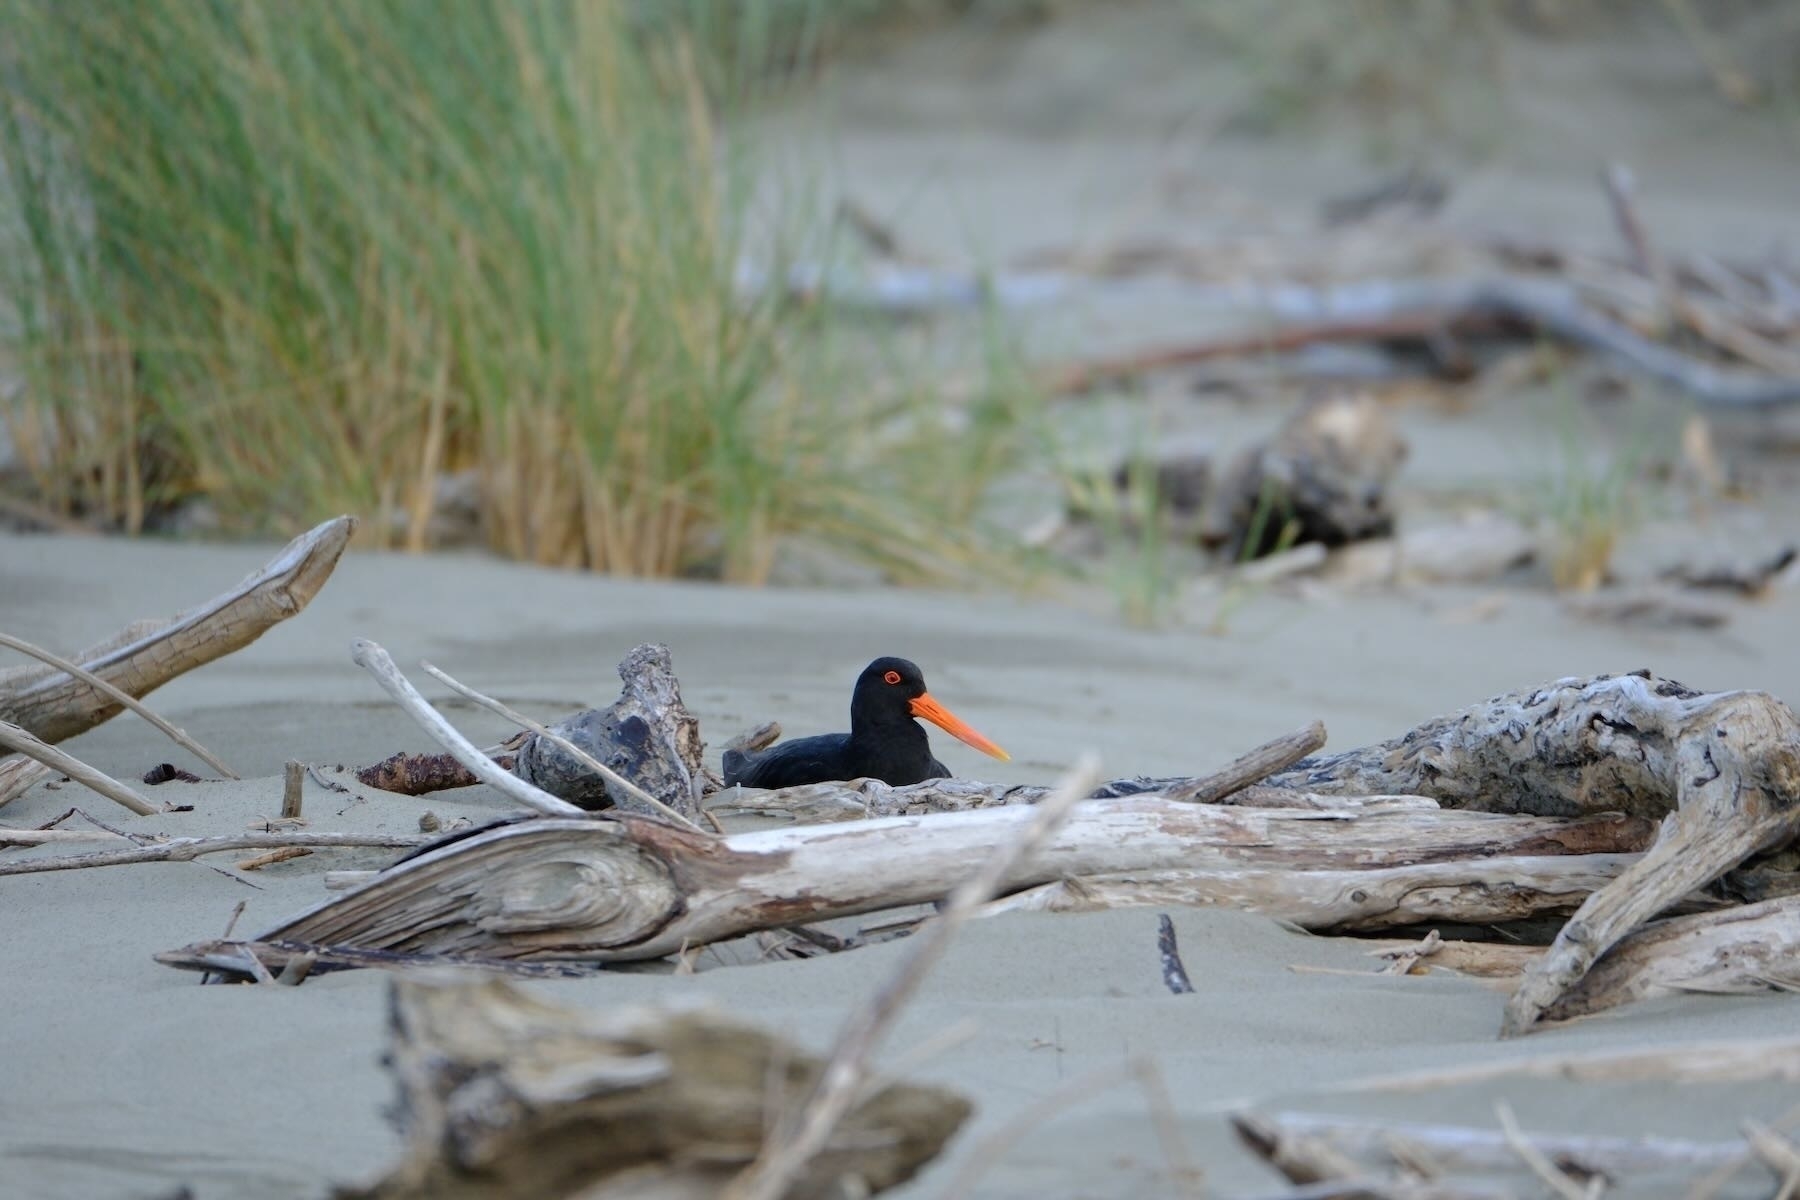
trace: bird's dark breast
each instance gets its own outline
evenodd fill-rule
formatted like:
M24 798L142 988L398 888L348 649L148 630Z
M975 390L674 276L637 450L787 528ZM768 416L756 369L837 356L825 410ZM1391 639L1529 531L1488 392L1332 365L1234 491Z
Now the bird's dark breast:
M836 734L802 738L780 743L764 751L747 755L732 753L723 763L726 786L744 786L770 789L866 777L878 779L894 786L903 786L933 778L949 777L949 769L926 751L917 754L905 742L870 752L870 748L853 744L848 735Z

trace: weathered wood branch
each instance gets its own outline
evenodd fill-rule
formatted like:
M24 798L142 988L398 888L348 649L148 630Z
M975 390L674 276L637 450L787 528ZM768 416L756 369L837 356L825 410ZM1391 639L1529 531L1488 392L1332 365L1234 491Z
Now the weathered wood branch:
M1515 1152L1501 1131L1470 1127L1382 1121L1332 1115L1282 1112L1259 1114L1254 1118L1266 1127L1293 1136L1316 1139L1342 1155L1374 1160L1376 1166L1404 1167L1408 1164L1394 1153L1396 1145L1423 1148L1432 1161L1446 1168L1476 1171L1512 1170L1521 1166ZM1737 1161L1746 1150L1743 1142L1696 1142L1687 1139L1530 1134L1529 1141L1548 1159L1587 1175L1623 1176L1676 1169L1701 1170Z
M180 837L128 849L34 859L0 864L0 876L153 862L188 861L206 854L229 850L298 847L384 847L413 848L437 840L429 835L397 833L347 833L298 831L206 837Z
M1476 924L1501 923L1546 914L1574 912L1591 894L1622 874L1640 856L1626 853L1580 853L1567 855L1474 857L1420 864L1336 870L1295 867L1188 869L1093 875L1061 879L1014 894L989 906L988 915L1017 911L1084 912L1137 907L1227 907L1264 914L1318 932L1370 932L1435 921Z
M161 811L133 789L52 745L47 744L28 731L0 719L0 749L13 751L63 773L82 785L139 815L154 815Z
M1702 693L1645 673L1564 680L1531 691L1508 694L1432 721L1386 743L1309 760L1267 782L1321 791L1421 793L1460 808L1550 814L1615 811L1665 819L1656 844L1616 880L1590 897L1524 979L1507 1008L1503 1034L1524 1033L1613 945L1689 892L1711 882L1756 853L1800 836L1800 723L1783 703L1762 692Z
M524 819L447 839L261 936L333 945L513 958L605 961L654 958L744 933L941 899L1034 816L1030 807L1005 807L968 812L767 830L718 839L635 814L583 819ZM1545 819L1494 814L1403 810L1369 813L1199 806L1149 796L1083 801L1044 848L1005 879L1000 891L1011 892L1063 878L1139 871L1356 870L1494 856L1614 853L1640 848L1650 836L1650 823L1634 818Z
M406 1145L401 1159L379 1182L335 1190L338 1200L590 1200L608 1196L696 1197L714 1195L764 1147L768 1106L792 1104L821 1071L819 1059L771 1035L705 1011L575 1010L551 1006L497 979L469 982L456 973L424 973L395 980L391 986L389 1063L399 1087L398 1115ZM972 1111L966 1099L945 1089L898 1083L883 1088L849 1106L836 1137L796 1173L784 1195L798 1200L880 1192L906 1181L935 1156Z
M73 662L22 639L0 632L0 645L30 656L98 690L125 708L129 709L226 778L235 779L241 778L215 756L178 727L174 726L138 700L101 677Z
M139 698L184 673L250 644L269 628L303 610L328 579L356 527L356 518L345 516L324 523L295 539L263 568L210 601L167 620L137 622L112 638L70 658L127 694ZM0 672L0 719L26 729L45 742L57 743L102 723L122 710L117 700L89 684L52 667L22 667Z
M1800 897L1791 896L1759 903L1664 920L1649 925L1620 942L1543 1014L1549 1021L1579 1017L1652 996L1677 992L1747 993L1774 990L1800 990Z

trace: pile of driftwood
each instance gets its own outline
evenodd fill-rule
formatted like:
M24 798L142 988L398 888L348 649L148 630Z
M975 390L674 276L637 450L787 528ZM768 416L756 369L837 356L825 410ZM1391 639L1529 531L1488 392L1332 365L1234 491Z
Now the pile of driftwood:
M436 712L378 645L359 640L352 654L450 757L401 755L360 773L366 785L414 792L485 782L520 808L482 826L396 837L283 830L222 838L130 838L122 849L0 863L0 875L200 857L221 850L389 844L407 852L378 873L337 873L338 894L250 938L225 937L158 954L159 961L217 977L299 985L313 972L374 967L395 971L392 1036L408 1155L385 1179L345 1196L727 1194L750 1200L881 1189L909 1178L958 1128L969 1110L960 1097L872 1078L869 1059L896 1013L962 921L1020 909L1074 911L1127 906L1230 905L1330 934L1410 934L1375 947L1396 975L1444 969L1510 981L1506 1036L1672 991L1735 992L1800 987L1800 722L1764 692L1701 693L1647 672L1556 681L1438 718L1379 745L1325 755L1319 723L1280 737L1204 777L1101 779L1090 763L1053 788L939 780L897 789L868 779L766 792L723 788L705 765L698 721L685 707L667 647L641 645L622 662L619 700L543 727L426 665L446 685L515 719L526 731L500 747L476 748ZM0 732L29 757L0 765L0 803L21 791L15 761L47 763L140 813L159 807L47 744L106 717L176 672L247 641L316 593L350 532L347 521L312 531L238 588L185 616L135 629L88 656L0 679ZM495 979L577 975L611 962L669 959L689 970L700 948L748 935L793 958L843 951L899 931L912 932L905 968L854 1014L822 1061L713 1014L676 1011L590 1015L552 1010ZM1367 1130L1303 1115L1244 1113L1244 1139L1297 1181L1366 1180L1381 1149ZM1500 1153L1470 1131L1412 1131L1453 1162ZM1558 1160L1607 1162L1652 1152L1592 1142ZM1164 926L1163 975L1173 992L1188 988L1171 928ZM1799 1046L1770 1048L1751 1073L1797 1071ZM726 823L748 814L786 818L781 828L726 833ZM0 831L0 843L29 846L58 840L54 830ZM1546 945L1528 933L1548 917L1557 931ZM1471 937L1503 927L1526 943ZM840 919L889 914L858 931ZM225 767L171 727L215 771Z

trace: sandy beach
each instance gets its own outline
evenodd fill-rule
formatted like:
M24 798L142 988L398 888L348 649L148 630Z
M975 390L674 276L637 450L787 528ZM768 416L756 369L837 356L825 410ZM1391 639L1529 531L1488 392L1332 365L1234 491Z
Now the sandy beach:
M934 691L1015 754L1009 765L944 748L955 769L993 780L1048 781L1076 748L1096 748L1112 773L1198 771L1317 715L1339 748L1377 739L1493 692L1565 674L1649 665L1695 686L1800 694L1799 596L1741 608L1727 631L1642 635L1576 621L1543 596L1517 594L1476 636L1443 615L1468 598L1444 594L1312 602L1262 595L1229 637L1119 629L1064 605L925 593L765 591L611 581L468 558L350 554L310 609L246 649L157 692L156 707L250 778L154 790L195 811L138 819L71 785L37 789L4 810L6 824L31 828L75 804L124 829L226 835L279 813L281 761L293 756L332 769L427 745L346 654L352 636L374 637L407 665L424 657L541 719L613 696L615 661L641 639L667 641L711 746L775 712L794 730L837 727L853 672L880 651L905 652L926 666ZM1267 1171L1234 1146L1222 1114L1240 1105L1493 1125L1493 1102L1509 1100L1526 1129L1729 1139L1743 1117L1772 1120L1794 1102L1791 1085L1653 1087L1514 1080L1414 1094L1332 1095L1334 1085L1417 1069L1623 1045L1779 1035L1794 1026L1792 997L1663 999L1510 1043L1494 1040L1503 994L1472 979L1313 973L1374 969L1356 944L1293 933L1266 919L1222 910L1173 914L1197 994L1169 995L1160 979L1151 909L1084 916L1014 915L975 923L911 1007L888 1048L893 1058L963 1020L976 1022L969 1042L908 1072L973 1096L978 1113L946 1157L903 1194L935 1196L981 1137L1062 1084L1145 1055L1165 1077L1185 1139L1215 1188L1237 1195L1271 1184ZM255 891L200 864L153 864L7 878L11 967L0 976L0 1001L12 1015L0 1107L0 1151L8 1197L159 1197L189 1185L198 1197L303 1197L380 1168L398 1143L380 1114L392 1088L381 1067L386 979L369 970L321 977L300 988L206 987L150 955L217 934L240 900L243 932L266 927L324 898L322 871L380 866L386 852L341 849L258 870ZM70 647L224 587L259 562L266 548L8 536L0 541L7 627L38 643ZM572 1005L606 1007L690 994L821 1049L838 1021L894 967L898 945L817 960L759 964L728 946L688 979L636 970L531 986ZM1139 1088L1121 1084L1079 1096L984 1172L979 1196L1166 1194L1169 1169ZM366 791L348 796L308 787L310 829L412 831L422 811L481 819L507 807L484 787L414 799ZM125 779L182 753L128 715L66 744L71 752ZM507 732L491 715L452 703L444 709L478 742Z
M352 638L378 641L474 743L495 744L513 729L417 672L421 659L543 721L616 697L618 660L640 642L666 643L715 767L725 740L771 718L793 735L845 728L850 683L874 656L900 654L922 665L933 695L1012 754L1004 764L936 735L933 748L959 774L1000 783L1051 783L1082 750L1098 753L1106 776L1200 774L1277 735L1320 718L1334 751L1378 741L1498 693L1566 677L1648 668L1701 690L1761 689L1800 705L1800 586L1791 567L1759 599L1717 598L1724 621L1707 628L1583 618L1535 567L1481 583L1346 588L1311 579L1235 592L1224 621L1217 587L1185 578L1163 628L1131 628L1103 588L1045 587L1031 596L854 585L801 559L770 588L604 578L459 551L417 556L352 549L311 606L244 649L160 688L148 701L244 775L243 781L162 784L147 795L192 810L137 817L72 783L40 785L0 810L0 825L30 830L75 806L126 831L182 836L238 834L280 813L283 762L301 759L347 790L305 787L309 830L417 832L422 814L483 821L511 808L485 786L411 798L362 788L348 769L433 745L348 656ZM904 1014L880 1061L970 1096L976 1113L945 1154L895 1197L939 1197L967 1172L989 1200L1183 1195L1190 1161L1212 1196L1278 1195L1288 1186L1238 1144L1225 1117L1243 1107L1497 1128L1501 1101L1529 1132L1736 1140L1745 1121L1777 1122L1800 1101L1795 1084L1606 1084L1520 1076L1428 1089L1346 1091L1383 1076L1568 1053L1791 1035L1800 1025L1795 995L1664 997L1514 1040L1497 1039L1505 990L1450 973L1384 976L1365 946L1218 908L1171 911L1195 993L1171 995L1160 975L1155 908L1086 915L1015 914L971 922ZM220 934L240 902L239 934L256 934L325 899L325 871L381 868L390 851L331 848L235 877L194 861L0 877L6 963L0 969L0 1200L300 1200L378 1173L398 1152L384 1048L389 976L373 969L319 976L299 987L207 986L151 956ZM931 33L858 64L827 92L774 111L758 129L836 192L869 201L924 258L965 268L1054 245L1311 228L1319 200L1373 174L1360 152L1326 128L1275 140L1228 133L1227 85L1190 66L1167 30L1172 6L1090 6L1031 35ZM1589 77L1581 44L1523 56L1505 145L1461 168L1448 216L1455 226L1552 231L1594 244L1616 237L1593 175L1603 156L1627 155L1647 181L1645 208L1669 248L1753 254L1796 234L1793 144L1762 129L1733 141L1705 102L1640 107L1629 88ZM0 532L0 630L63 653L200 602L262 565L277 545ZM904 940L804 961L763 961L743 942L706 951L689 977L656 963L521 987L568 1005L599 1010L696 997L817 1051L901 960ZM1719 453L1745 487L1704 501L1670 483L1622 533L1613 568L1629 582L1696 560L1756 561L1800 540L1800 430L1791 414L1713 414ZM1556 468L1524 397L1390 403L1411 453L1394 487L1402 529L1528 506ZM1294 395L1227 396L1157 379L1118 404L1078 397L1058 412L1098 458L1115 455L1122 410L1142 400L1158 432L1235 448L1275 427ZM1203 327L1150 290L1125 307L1057 310L1025 322L1021 343L1102 352ZM205 770L128 713L64 744L70 753L126 781L163 762ZM1692 406L1666 396L1643 409L1661 463ZM1050 1100L1018 1143L990 1157L982 1140ZM1772 1177L1753 1165L1718 1195L1767 1197ZM1687 1178L1646 1176L1622 1195L1685 1195ZM1021 484L1023 519L1055 501L1037 478ZM966 1040L919 1061L909 1053L966 1024ZM104 847L0 849L0 863ZM1653 79L1686 61L1673 52L1643 59ZM1147 1061L1167 1095L1123 1075ZM1180 1147L1158 1134L1158 1116L1172 1113Z

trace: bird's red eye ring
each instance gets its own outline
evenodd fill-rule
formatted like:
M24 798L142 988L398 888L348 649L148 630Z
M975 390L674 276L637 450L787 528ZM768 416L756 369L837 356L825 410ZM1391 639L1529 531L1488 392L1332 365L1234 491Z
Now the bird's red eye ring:
M898 671L890 670L884 674L884 682L890 685L897 685L901 682L902 676Z

